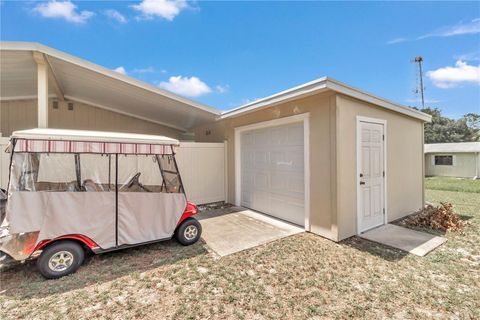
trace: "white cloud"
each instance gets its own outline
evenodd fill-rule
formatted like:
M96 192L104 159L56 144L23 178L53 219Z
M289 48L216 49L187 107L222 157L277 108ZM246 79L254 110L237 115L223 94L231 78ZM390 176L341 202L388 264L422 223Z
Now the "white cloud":
M400 37L399 38L395 38L391 40L387 41L387 44L394 44L403 42L408 41L408 39Z
M480 65L477 66L473 65L468 65L465 61L458 60L454 67L449 66L437 69L438 70L428 71L426 74L428 78L430 78L434 85L440 88L448 88L455 87L463 83L469 83L480 84Z
M388 44L394 44L409 41L419 40L432 37L448 37L460 35L471 34L476 34L480 33L480 18L476 18L466 23L462 22L462 21L453 26L448 26L440 28L434 31L418 37L409 39L409 38L400 37L392 39L386 42Z
M170 77L168 82L161 82L159 85L160 88L182 95L192 97L196 97L212 92L212 89L205 83L198 78L194 76L190 77L183 77L179 75Z
M106 16L118 22L123 24L127 22L127 20L124 15L123 15L118 11L113 9L109 9L104 12Z
M480 59L480 51L476 51L478 52L471 52L464 54L458 55L454 57L456 60L469 61L479 61Z
M157 17L163 18L167 20L171 21L184 9L188 8L188 4L186 0L143 0L142 2L136 5L132 5L132 8L138 11L142 14L141 18L150 19Z
M421 36L416 39L423 39L433 37L447 37L459 35L470 34L475 34L480 33L480 18L476 18L471 21L466 23L460 22L453 26L444 27L432 32Z
M85 22L95 14L90 11L84 11L78 12L76 5L69 1L48 1L50 2L37 4L33 10L33 11L38 13L44 17L49 18L61 18L67 21L80 24Z
M120 66L114 69L113 70L121 74L126 75L127 75L127 73L124 67L122 66Z
M219 85L215 86L216 93L217 92L222 94L228 92L230 88L229 85Z

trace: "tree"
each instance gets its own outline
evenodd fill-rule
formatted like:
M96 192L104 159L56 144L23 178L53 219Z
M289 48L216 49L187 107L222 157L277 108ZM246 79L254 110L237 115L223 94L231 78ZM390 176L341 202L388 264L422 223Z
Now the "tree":
M466 121L467 125L475 130L474 139L474 141L480 141L480 114L473 113L469 113L463 116Z
M480 114L470 113L457 120L452 119L442 116L441 111L436 108L424 108L424 109L419 110L432 116L432 123L425 123L425 143L435 143L458 142L463 142L480 141L479 131L480 119Z

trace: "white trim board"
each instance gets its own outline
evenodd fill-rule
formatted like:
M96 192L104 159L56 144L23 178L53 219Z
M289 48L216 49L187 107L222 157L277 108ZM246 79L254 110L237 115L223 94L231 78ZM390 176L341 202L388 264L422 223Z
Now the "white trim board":
M329 90L373 104L426 122L431 122L431 116L417 110L393 102L350 86L339 81L328 77L323 77L318 79L290 89L269 96L231 110L224 112L220 115L219 119L224 119L255 111L281 103L315 94Z
M305 230L310 231L310 153L310 145L309 138L310 132L309 121L310 113L304 113L298 115L290 116L273 120L261 122L249 125L234 128L234 146L235 152L234 156L235 174L235 204L240 207L241 193L241 133L252 130L278 126L295 123L303 122L304 138L304 198L305 222Z
M361 170L360 165L360 139L361 135L360 128L360 122L365 122L379 124L383 125L383 130L384 138L383 143L384 151L383 158L385 175L384 178L384 209L385 209L383 225L388 223L388 203L387 190L388 192L387 183L388 183L387 152L388 139L387 132L387 121L383 119L369 118L371 117L356 116L356 151L355 149L356 156L356 179L355 177L356 185L356 207L357 211L356 218L356 225L357 235L368 230L360 230L360 223L359 225L360 213L361 211L359 198L360 194L360 179L359 175Z

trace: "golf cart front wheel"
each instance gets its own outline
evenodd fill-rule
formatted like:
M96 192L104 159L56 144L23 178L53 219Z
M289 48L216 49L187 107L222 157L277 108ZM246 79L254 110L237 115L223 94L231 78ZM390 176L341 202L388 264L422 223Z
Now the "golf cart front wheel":
M200 239L202 230L201 224L197 220L193 218L188 218L182 222L178 228L175 236L178 242L185 246L194 244Z
M71 241L60 241L49 246L43 251L37 261L37 267L42 276L48 279L56 279L75 272L80 267L84 260L85 251L78 243Z

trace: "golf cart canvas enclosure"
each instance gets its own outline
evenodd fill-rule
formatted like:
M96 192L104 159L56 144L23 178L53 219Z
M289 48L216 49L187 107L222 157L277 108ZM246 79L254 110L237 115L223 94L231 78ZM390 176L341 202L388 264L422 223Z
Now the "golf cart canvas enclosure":
M196 206L187 201L175 158L175 150L180 143L176 140L160 136L50 129L33 129L13 133L8 150L11 154L10 172L6 213L1 226L0 250L16 260L23 260L40 255L39 263L54 241L67 239L74 243L79 243L97 253L124 248L145 243L170 239L175 234L181 244L191 244L199 240L201 229L199 223L190 217L198 212ZM75 259L75 252L68 252L68 248L59 256L52 255L44 267L39 265L40 272L47 277L56 277L73 272L65 262L67 258Z

